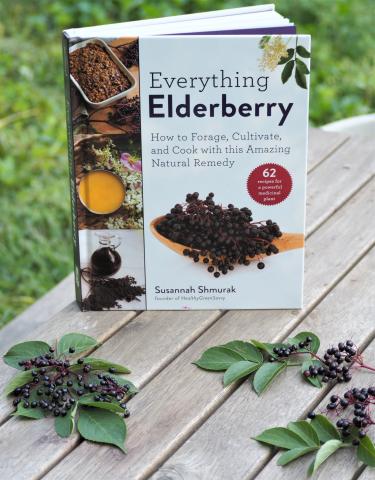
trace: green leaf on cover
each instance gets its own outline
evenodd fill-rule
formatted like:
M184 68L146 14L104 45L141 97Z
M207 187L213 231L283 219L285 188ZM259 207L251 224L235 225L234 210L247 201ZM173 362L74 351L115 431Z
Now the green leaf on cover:
M330 440L334 439L339 440L341 439L339 431L336 428L325 416L321 415L317 415L313 420L311 420L310 424L316 432L320 441L320 442L324 443Z
M262 393L279 374L286 369L288 363L284 362L267 362L262 365L257 371L254 377L253 381L253 385L255 390L258 395Z
M306 48L301 45L298 45L296 48L297 54L302 57L306 58L310 58L310 54L307 50Z
M247 376L259 368L260 364L244 360L242 360L231 365L227 370L224 375L223 383L225 387L232 383L242 378Z
M23 370L23 367L19 365L20 361L31 359L39 356L44 355L49 352L50 345L48 343L41 341L27 341L15 345L11 347L8 351L3 357L4 362L8 365L17 369Z
M282 83L285 84L289 79L293 71L294 67L294 60L289 60L285 65L282 71L281 76Z
M299 66L297 65L295 72L295 78L297 85L304 89L307 89L306 75L302 72Z
M126 426L124 420L118 415L110 411L94 408L87 407L81 409L77 425L78 430L82 437L90 441L114 445L121 449L125 453L124 443L126 436Z
M294 55L294 48L290 48L288 49L287 50L287 56L285 57L281 57L281 58L278 63L280 65L284 64L290 60L291 60Z
M203 369L217 371L222 371L227 369L234 363L243 360L242 356L236 352L229 349L221 346L219 346L210 348L203 353L200 359L192 363Z
M298 68L299 66L300 71L305 74L309 74L310 72L306 64L301 60L297 58L296 60L296 64Z

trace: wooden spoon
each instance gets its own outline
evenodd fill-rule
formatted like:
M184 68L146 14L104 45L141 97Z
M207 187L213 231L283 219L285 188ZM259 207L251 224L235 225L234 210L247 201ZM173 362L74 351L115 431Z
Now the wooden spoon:
M279 253L300 248L303 248L304 244L304 235L300 233L283 233L280 238L276 238L271 242L279 249ZM174 242L159 233L156 228L159 223L165 219L164 215L156 218L150 223L150 227L151 231L156 238L162 243L182 256L184 248L190 248L182 244ZM262 258L267 255L258 255L253 258L248 257L249 261L256 259ZM203 256L200 256L199 262L203 262Z

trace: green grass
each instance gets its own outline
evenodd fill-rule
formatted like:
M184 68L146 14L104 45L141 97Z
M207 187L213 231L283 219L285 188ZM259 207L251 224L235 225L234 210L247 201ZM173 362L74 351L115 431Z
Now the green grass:
M3 0L0 21L0 219L0 326L8 322L71 271L72 264L65 123L60 37L61 29L73 26L81 26L245 5L252 2L240 1L182 0L105 0L69 0L63 1L35 0L29 3L22 0ZM313 124L319 125L338 119L373 111L375 104L375 71L373 55L374 19L371 15L373 0L287 0L277 2L278 10L295 21L301 33L313 34L310 119Z

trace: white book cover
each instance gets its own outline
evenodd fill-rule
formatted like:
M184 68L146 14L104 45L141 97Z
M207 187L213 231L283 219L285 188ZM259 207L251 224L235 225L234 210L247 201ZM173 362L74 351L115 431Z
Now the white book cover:
M64 37L76 271L77 298L84 310L127 309L261 309L298 308L302 306L303 278L310 43L310 36L283 33L270 35L237 34L98 37Z

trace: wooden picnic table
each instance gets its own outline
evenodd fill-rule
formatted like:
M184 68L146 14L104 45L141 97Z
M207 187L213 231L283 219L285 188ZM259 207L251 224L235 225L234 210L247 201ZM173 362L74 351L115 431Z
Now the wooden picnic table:
M374 247L375 234L375 161L374 140L311 129L309 143L307 229L304 306L303 310L140 312L125 311L80 313L73 299L73 280L71 275L3 329L0 336L0 353L4 352L13 344L26 339L53 339L71 331L87 333L104 343L94 355L130 366L132 372L129 377L141 390L128 404L132 414L128 421L127 456L117 449L82 441L76 434L64 440L54 433L53 421L28 421L11 417L10 403L3 398L0 403L0 479L41 479L45 480L88 479L134 480L150 478L154 480L245 480L304 479L309 461L303 458L283 468L276 466L275 456L270 449L250 439L264 429L304 417L307 412L326 402L331 386L316 390L298 377L294 369L289 369L259 398L247 381L222 387L222 375L201 370L191 364L206 348L232 340L255 338L271 342L280 341L301 330L312 330L320 336L323 349L343 339L352 338L370 361L375 358L375 251ZM316 476L319 480L335 478L369 480L375 477L374 471L359 464L352 452L343 449L321 467ZM361 372L354 376L352 386L375 384L374 374ZM2 366L0 378L1 389L13 374L12 369ZM346 389L349 384L334 386L336 391Z

